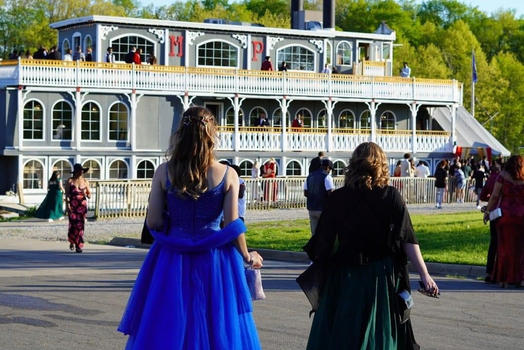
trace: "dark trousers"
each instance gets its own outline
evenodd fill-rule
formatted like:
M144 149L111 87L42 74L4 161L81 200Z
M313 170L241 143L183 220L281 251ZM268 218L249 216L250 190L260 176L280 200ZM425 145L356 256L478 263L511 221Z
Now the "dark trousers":
M497 234L496 225L494 221L490 221L490 244L489 244L487 260L486 271L487 274L491 274L493 272L494 266L497 250L497 243L498 239Z

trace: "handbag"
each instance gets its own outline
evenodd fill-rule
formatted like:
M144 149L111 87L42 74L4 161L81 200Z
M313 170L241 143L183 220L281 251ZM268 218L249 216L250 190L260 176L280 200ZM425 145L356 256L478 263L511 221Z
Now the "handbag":
M262 283L262 279L260 269L255 269L251 267L245 267L245 274L247 282L248 287L251 295L252 300L262 300L266 298L263 288Z
M321 290L324 282L325 276L323 265L314 261L305 271L296 278L296 281L303 291L311 305L312 308L309 314L310 315L318 310L320 299Z
M493 210L489 212L489 220L492 221L493 221L501 217L502 217L502 211L500 207L502 196L501 194L496 208Z

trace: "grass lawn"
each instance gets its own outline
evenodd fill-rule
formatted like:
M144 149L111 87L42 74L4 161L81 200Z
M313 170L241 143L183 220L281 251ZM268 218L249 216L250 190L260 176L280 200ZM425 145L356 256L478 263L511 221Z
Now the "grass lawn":
M481 214L478 212L420 215L411 215L416 234L425 260L435 262L465 264L482 265L486 264L486 258L489 241L489 226L483 224ZM290 221L253 223L248 225L247 239L249 248L264 248L282 250L301 251L302 246L306 243L310 236L309 220L294 220Z

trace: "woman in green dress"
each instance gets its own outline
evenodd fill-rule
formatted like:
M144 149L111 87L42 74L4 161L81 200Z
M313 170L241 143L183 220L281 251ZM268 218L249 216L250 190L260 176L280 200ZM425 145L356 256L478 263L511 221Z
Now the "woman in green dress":
M50 221L62 219L64 215L63 206L63 197L64 189L61 181L61 177L59 171L53 171L52 175L48 183L48 191L46 196L44 200L39 207L35 215L37 218L46 219Z
M437 285L428 273L419 248L405 203L397 189L388 185L389 175L387 159L381 148L375 143L368 142L360 145L355 149L346 172L345 186L331 193L323 210L316 232L304 248L316 266L321 265L323 273L318 309L315 314L309 337L307 349L366 350L406 350L419 349L414 337L410 321L401 303L412 306L407 261L407 257L419 273L426 294L436 296L439 292Z

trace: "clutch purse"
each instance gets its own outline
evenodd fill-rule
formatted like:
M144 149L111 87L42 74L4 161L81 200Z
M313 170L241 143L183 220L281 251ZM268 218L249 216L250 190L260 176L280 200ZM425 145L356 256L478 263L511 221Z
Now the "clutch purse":
M324 282L325 274L323 266L319 263L313 262L303 273L299 275L296 281L303 291L311 305L310 318L313 313L317 311L319 306L321 290Z
M501 217L502 217L502 211L500 207L489 212L489 220L492 221L493 221Z
M266 298L266 296L263 289L260 269L254 269L250 267L245 268L245 273L248 286L251 296L252 300L262 300Z

